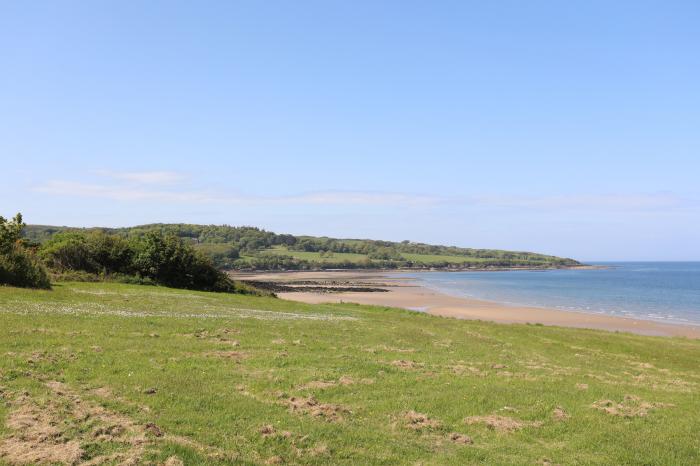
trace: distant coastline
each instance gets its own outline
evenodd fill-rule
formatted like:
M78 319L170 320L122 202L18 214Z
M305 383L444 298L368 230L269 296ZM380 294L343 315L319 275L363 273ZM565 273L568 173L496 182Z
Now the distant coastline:
M547 269L583 266L574 259L533 252L461 247L429 244L405 240L401 242L365 239L318 237L301 235L280 234L249 226L178 224L149 224L123 228L83 228L42 225L27 225L22 229L25 241L39 248L57 235L71 234L83 237L99 233L131 240L154 232L168 237L173 236L196 249L209 258L216 267L225 270L256 271L280 271L295 270L304 271L327 270L448 270L463 271L474 270Z
M492 266L480 268L481 267L431 267L391 268L316 268L299 270L295 269L246 269L228 270L227 272L235 276L242 274L270 274L287 273L292 274L296 273L300 274L318 272L327 272L331 273L344 272L348 272L389 273L400 273L405 272L410 273L414 272L418 273L427 272L480 272L525 271L577 270L602 270L616 267L613 265L603 265L581 264L579 265L555 266L542 267L528 266L512 266L502 267Z

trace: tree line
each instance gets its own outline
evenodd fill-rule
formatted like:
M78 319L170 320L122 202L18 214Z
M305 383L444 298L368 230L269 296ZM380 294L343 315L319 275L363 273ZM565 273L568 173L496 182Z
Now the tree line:
M210 257L196 249L192 244L173 234L158 230L150 230L138 235L128 237L98 229L57 231L40 241L21 236L26 227L20 213L10 220L0 217L0 284L39 288L50 288L50 279L97 280L111 280L132 283L155 284L178 288L208 291L254 293L254 289L233 280L215 266Z
M150 224L133 227L85 229L31 225L24 229L25 238L42 244L51 240L54 236L72 232L84 234L99 232L120 237L129 241L137 241L153 233L176 238L207 256L217 268L233 270L301 270L325 268L351 269L356 268L438 268L451 269L455 268L552 267L563 267L580 264L575 260L528 252L465 248L427 244L408 241L396 242L361 239L346 239L278 234L250 226L175 224ZM295 251L319 253L319 260L297 258L290 254L279 253L280 248L291 253ZM459 260L442 261L438 258L423 261L407 258L410 254L437 256L454 256ZM366 260L334 260L334 254L351 253L364 255Z

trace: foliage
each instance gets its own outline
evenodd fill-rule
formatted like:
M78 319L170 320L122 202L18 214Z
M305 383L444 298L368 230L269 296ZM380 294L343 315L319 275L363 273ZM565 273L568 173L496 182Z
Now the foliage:
M369 253L368 256L370 259L383 260L388 260L403 261L404 259L398 251L390 247L384 246L376 249Z
M174 235L166 235L157 231L150 231L142 237L132 241L134 249L133 267L143 276L151 278L158 283L171 287L212 291L233 291L233 283L226 275L215 268L209 259L184 242Z
M18 213L12 220L7 220L0 215L0 284L22 287L41 288L50 288L50 282L46 271L30 249L26 248L21 239L21 233L24 226L21 214Z
M240 253L238 248L226 243L195 243L194 245L197 250L209 257L217 268L226 269L234 268L235 261L240 258Z
M8 220L1 216L0 217L0 253L8 253L22 237L21 233L25 225L21 214L18 212L12 220Z
M59 271L72 270L80 270L91 273L129 273L133 272L132 260L133 252L129 243L124 239L115 235L110 235L100 231L84 232L60 232L53 236L50 240L43 244L40 250L40 255L51 268Z
M158 284L178 288L253 294L258 292L249 286L232 281L214 265L211 258L196 249L193 243L173 234L156 229L146 231L142 234L124 235L115 234L112 230L93 229L87 230L72 229L55 231L39 248L39 255L50 268L54 279L59 280L92 281L107 280L143 284ZM235 261L238 257L238 250L221 243L218 252L220 261Z
M46 270L32 252L17 244L4 253L0 254L0 284L4 284L19 287L40 288L50 289L50 282Z
M142 238L150 232L176 236L209 256L217 268L234 269L300 270L327 268L402 268L481 269L515 267L540 268L566 267L580 265L575 260L527 252L464 248L434 245L406 241L398 242L358 239L345 239L277 234L253 227L234 227L226 225L150 224L130 228L104 229L104 231L129 239ZM62 231L84 231L75 229L43 226L28 226L24 232L26 238L42 242Z

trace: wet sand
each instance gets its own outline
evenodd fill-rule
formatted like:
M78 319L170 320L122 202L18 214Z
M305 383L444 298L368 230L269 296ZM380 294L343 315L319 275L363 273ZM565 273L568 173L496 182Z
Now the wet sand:
M413 281L394 276L390 272L354 271L321 271L317 272L296 272L253 274L234 274L235 278L257 280L284 282L311 280L369 284L389 290L388 292L287 292L278 294L279 298L308 303L333 303L344 302L402 308L426 312L433 315L463 319L482 320L503 323L527 323L628 332L647 335L664 336L682 336L690 338L700 338L700 326L668 324L645 320L523 306L514 306L480 300L451 296L423 287Z

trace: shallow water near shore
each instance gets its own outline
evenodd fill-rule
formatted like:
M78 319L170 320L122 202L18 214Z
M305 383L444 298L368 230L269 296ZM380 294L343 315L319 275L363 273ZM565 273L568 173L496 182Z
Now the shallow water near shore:
M601 269L577 269L534 271L450 272L403 273L399 276L415 279L423 286L454 296L474 298L507 304L539 307L634 318L690 325L700 325L700 262L602 262L593 264L609 266Z

